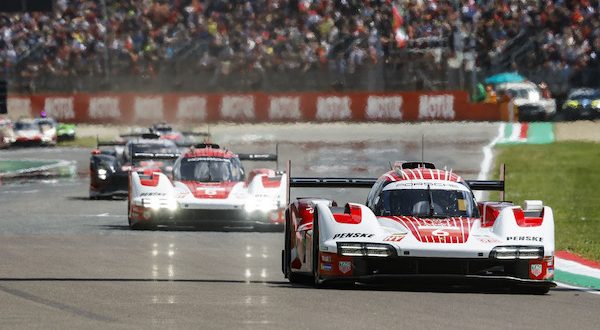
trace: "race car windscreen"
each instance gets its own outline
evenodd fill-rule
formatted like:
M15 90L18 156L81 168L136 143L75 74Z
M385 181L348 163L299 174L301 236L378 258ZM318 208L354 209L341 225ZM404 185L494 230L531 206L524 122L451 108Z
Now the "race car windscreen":
M600 91L591 90L589 91L583 91L575 93L572 93L568 98L569 100L584 101L582 100L593 99L600 99Z
M404 216L427 217L443 218L450 217L479 217L478 209L470 191L456 190L418 189L395 189L393 190L385 190L381 193L380 198L376 206L376 213L383 216Z
M34 123L30 122L16 122L14 126L14 129L17 130L37 130L38 128Z
M174 171L174 179L182 181L213 182L236 181L240 181L241 179L242 172L239 167L233 164L230 159L206 157L198 157L194 158L186 158L182 159L179 165Z

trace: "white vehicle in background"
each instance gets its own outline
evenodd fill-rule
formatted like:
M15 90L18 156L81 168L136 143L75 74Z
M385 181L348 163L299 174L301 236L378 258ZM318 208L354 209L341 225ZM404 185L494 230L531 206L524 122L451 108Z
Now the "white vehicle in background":
M13 127L15 135L15 143L25 145L41 145L54 146L57 142L56 122L50 118L38 118L34 119L20 119L14 123Z
M503 83L496 85L495 89L498 94L503 93L509 94L513 99L514 105L518 107L519 119L527 121L532 120L547 120L552 118L556 112L556 100L552 98L544 98L539 87L533 82L525 81L527 82L515 82Z
M236 154L215 144L197 144L181 155L169 154L137 153L133 155L133 159L175 159L171 176L150 168L139 171L130 171L129 178L128 220L131 229L150 229L160 225L226 226L252 226L256 228L275 230L282 230L287 189L286 188L287 177L285 173L265 168L254 169L246 173L241 161L277 161L277 154Z

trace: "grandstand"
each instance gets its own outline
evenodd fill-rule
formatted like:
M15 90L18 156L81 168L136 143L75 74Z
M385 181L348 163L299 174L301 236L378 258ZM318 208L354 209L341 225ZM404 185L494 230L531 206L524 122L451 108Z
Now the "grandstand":
M469 89L484 76L504 70L516 70L533 80L547 82L555 94L564 93L572 85L590 85L598 72L600 43L599 0L564 1L514 0L371 0L112 0L54 0L53 12L5 13L0 15L0 63L13 92L142 90L146 91L297 90L414 90Z

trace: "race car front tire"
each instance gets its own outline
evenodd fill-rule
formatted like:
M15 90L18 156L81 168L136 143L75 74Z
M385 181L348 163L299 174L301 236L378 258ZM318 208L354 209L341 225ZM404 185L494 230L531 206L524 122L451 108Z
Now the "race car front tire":
M313 215L314 216L313 223L312 251L312 269L314 284L315 287L320 287L323 283L320 273L319 263L320 252L320 247L319 240L320 238L318 216L318 212L315 207Z
M291 220L289 216L289 210L286 210L285 215L285 230L284 246L282 262L283 266L283 271L285 275L288 279L290 283L301 283L303 279L301 275L294 273L291 269L291 237L292 233L291 224Z

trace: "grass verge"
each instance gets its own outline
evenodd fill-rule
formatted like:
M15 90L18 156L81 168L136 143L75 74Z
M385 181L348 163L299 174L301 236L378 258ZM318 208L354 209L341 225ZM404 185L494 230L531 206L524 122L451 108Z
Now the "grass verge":
M554 212L556 250L566 250L594 260L600 260L600 190L597 186L600 182L600 171L597 166L600 162L600 143L584 142L558 142L553 144L541 145L510 145L497 147L496 172L500 163L506 163L506 198L522 205L523 199L536 199L543 200L545 205L552 207Z
M12 172L24 169L38 167L51 164L54 161L46 161L24 160L0 160L0 173Z
M96 137L88 136L84 136L86 137L76 137L75 140L66 141L62 141L58 143L58 146L69 147L76 147L95 148L97 143L97 141Z

